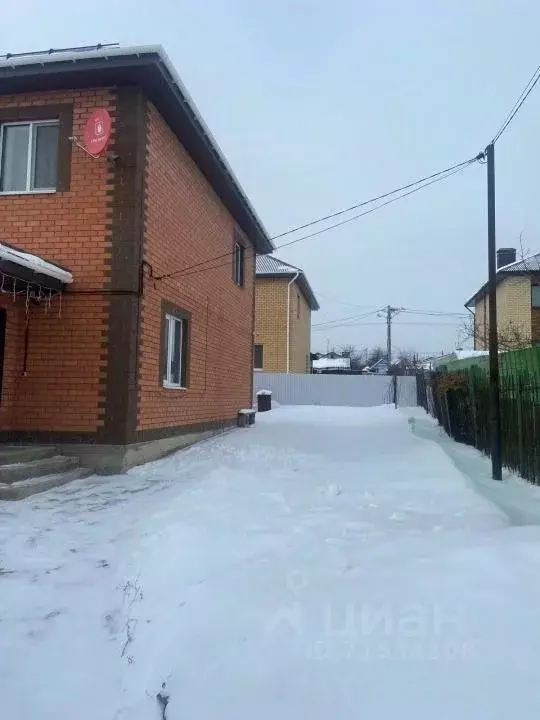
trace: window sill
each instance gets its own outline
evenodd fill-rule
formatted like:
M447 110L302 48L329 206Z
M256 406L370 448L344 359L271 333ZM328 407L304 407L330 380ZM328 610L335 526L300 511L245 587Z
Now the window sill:
M163 388L169 390L173 390L186 391L189 389L188 388L178 385L167 383L163 383Z
M262 372L265 370L262 368L253 368L254 372Z
M51 194L57 193L57 189L38 189L36 190L27 190L5 191L0 191L0 196L26 195Z

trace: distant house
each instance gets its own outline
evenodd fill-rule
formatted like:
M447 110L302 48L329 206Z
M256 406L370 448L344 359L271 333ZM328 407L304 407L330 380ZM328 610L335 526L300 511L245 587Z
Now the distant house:
M263 255L256 258L255 307L254 359L254 369L270 372L281 372L310 373L311 312L319 309L319 305L303 271L270 255Z
M350 358L322 356L318 359L314 359L312 362L312 371L317 374L326 373L350 371L351 367Z
M516 248L502 248L497 251L497 320L500 349L509 349L540 344L540 253L516 262ZM488 348L489 330L488 287L487 281L466 303L466 307L474 309L474 350L484 350Z
M364 373L371 374L385 375L388 374L388 363L386 358L381 358L370 366L366 366L363 370Z

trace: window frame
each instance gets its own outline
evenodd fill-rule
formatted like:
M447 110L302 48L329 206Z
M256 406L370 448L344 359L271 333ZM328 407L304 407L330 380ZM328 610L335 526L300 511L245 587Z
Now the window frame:
M0 179L2 176L2 171L4 136L5 127L14 127L29 126L28 141L28 152L26 170L26 184L25 189L9 190L4 190L0 189L0 195L41 194L50 194L58 192L58 188L60 183L60 140L61 127L60 118L50 118L37 120L25 119L5 121L0 121ZM38 188L32 187L34 181L36 141L37 137L35 130L39 126L53 126L58 129L56 185L53 187Z
M534 296L534 288L538 288L540 293L540 284L531 284L531 308L534 309L540 309L540 302L537 304L534 303L533 294Z
M160 386L165 389L180 390L186 391L189 386L189 356L191 321L190 314L167 303L163 303L162 312L162 340L160 356ZM174 339L174 330L176 322L181 323L181 330L179 350L180 354L179 361L179 382L172 381L172 367Z
M237 238L235 238L233 248L233 280L236 285L241 288L245 287L245 253L246 249L243 243Z
M264 345L261 343L254 343L253 348L253 370L258 371L262 371L264 368ZM260 366L256 364L256 348L260 348L261 360Z

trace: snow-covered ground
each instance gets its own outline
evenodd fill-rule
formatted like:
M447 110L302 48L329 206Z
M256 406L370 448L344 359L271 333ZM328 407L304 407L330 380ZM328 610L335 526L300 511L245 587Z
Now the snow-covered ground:
M160 720L163 716L155 694L164 692L167 720L300 720L394 720L483 720L513 717L526 720L540 717L537 658L540 645L540 527L512 525L504 513L474 491L438 444L416 434L405 415L390 408L285 407L257 418L257 426L227 435L116 478L91 478L18 503L0 504L0 715L7 720Z

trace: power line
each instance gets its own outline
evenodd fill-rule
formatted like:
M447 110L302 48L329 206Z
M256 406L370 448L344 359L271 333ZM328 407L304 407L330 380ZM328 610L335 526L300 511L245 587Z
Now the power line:
M358 219L392 203L415 193L437 182L444 180L461 171L480 159L481 155L449 167L435 174L428 176L406 186L400 187L383 195L365 201L353 207L358 207L376 202L377 200L400 192L406 188L416 185L413 189L391 198L387 201L345 220L330 225L322 229L276 246L276 250L319 235ZM234 249L184 268L157 276L155 280L161 280L179 275L191 274L191 270L198 271L215 269L225 266L228 262L202 269L203 265L234 255ZM299 227L273 237L274 239L299 230ZM351 208L326 217L329 218L350 211ZM322 218L301 227L307 227L323 220Z
M311 329L315 332L322 331L329 331L334 329L347 328L351 328L363 326L376 326L383 327L386 323L386 321L381 321L379 322L353 322L337 324L325 327L318 326ZM393 327L410 326L419 326L442 327L451 327L455 328L460 324L457 320L453 324L452 322L418 321L395 322Z
M457 168L443 176L442 175L407 192L392 198L366 211L355 215L350 218L328 226L318 231L301 236L301 237L276 246L276 249L286 247L309 238L317 236L326 232L354 221L362 217L378 210L392 203L409 196L431 185L446 179L457 173L462 171L467 167L478 160L479 156L473 158L465 163L460 164Z
M378 308L377 310L369 312L362 314L341 318L337 318L333 320L328 321L314 324L311 328L317 328L319 327L331 325L335 323L339 323L352 320L357 320L382 312L385 308Z
M414 310L406 308L398 308L400 312L408 314L414 314L439 317L454 317L457 319L461 319L469 315L462 313L425 310ZM330 325L336 323L344 323L352 320L356 320L384 311L386 307L380 307L372 312L367 312L361 315L354 315L346 317L341 317L331 320L314 324L313 328ZM377 306L368 306L372 308Z
M468 314L464 313L449 312L439 311L424 311L402 308L402 312L409 314L418 315L430 316L453 317L466 318Z
M498 140L508 127L540 79L540 64L529 80L527 84L509 112L498 131L493 138L491 142L493 144Z
M275 240L303 229L305 229L319 223L342 215L359 208L386 198L397 193L408 189L428 180L430 180L451 171L465 166L469 164L471 160L467 160L442 170L378 196L365 201L360 202L348 207L301 225L292 228L270 238Z

